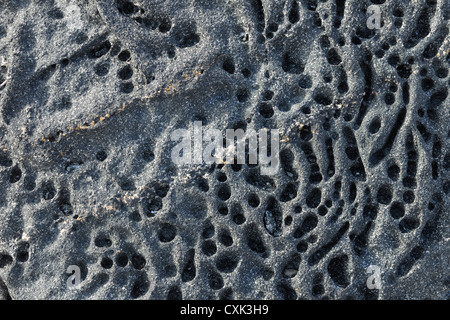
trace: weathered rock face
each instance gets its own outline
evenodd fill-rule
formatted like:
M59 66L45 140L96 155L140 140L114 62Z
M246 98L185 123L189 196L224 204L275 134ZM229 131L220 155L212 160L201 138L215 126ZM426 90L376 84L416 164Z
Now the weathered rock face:
M18 1L0 1L0 298L25 299L323 299L448 299L450 291L450 215L450 162L449 33L450 3L446 0L384 1L328 0L244 1L84 0ZM204 131L234 129L257 132L263 128L280 130L280 168L275 175L263 175L260 164L175 165L171 153L177 142L170 138L175 129L192 129L195 121L202 121ZM369 29L379 12L380 28Z

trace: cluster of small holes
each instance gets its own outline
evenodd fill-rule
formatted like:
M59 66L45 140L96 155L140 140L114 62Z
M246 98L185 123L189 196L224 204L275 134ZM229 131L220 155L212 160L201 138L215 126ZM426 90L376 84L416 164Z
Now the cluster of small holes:
M88 57L94 59L99 60L94 66L94 70L95 74L99 77L103 77L109 74L111 67L111 62L109 57L105 57L108 52L111 57L115 57L116 55L119 62L120 67L117 73L117 77L120 81L120 91L127 94L133 92L134 88L132 81L130 81L133 75L133 70L131 66L128 62L130 61L131 55L127 49L121 50L120 43L115 43L113 46L110 41L107 40L91 49L88 53ZM124 65L120 64L128 63Z
M26 241L21 241L23 242L19 243L16 254L16 257L17 261L21 262L25 262L28 261L29 257L29 252L30 244Z
M104 269L113 272L117 269L131 268L137 276L131 288L130 293L131 298L136 299L145 294L149 288L149 282L147 276L141 271L147 266L147 260L142 254L131 248L126 250L115 249L114 243L108 235L100 234L95 237L94 242L95 247L102 249L103 252L99 260L99 265Z
M118 77L121 81L120 88L121 92L125 93L126 94L133 92L134 88L133 82L131 81L130 81L133 75L133 70L130 64L127 64L119 68L117 75ZM119 55L119 60L124 61L128 61L129 59L129 52L127 51L122 51Z
M3 65L1 65L0 68L0 92L6 87L6 83L7 73L8 69L7 66ZM0 28L0 39L1 37L1 26Z
M317 158L314 152L312 145L308 142L304 142L301 146L301 148L307 158L308 161L310 165L310 171L309 182L312 184L316 184L322 181L323 177L320 171L320 168L317 162ZM304 129L307 130L307 128Z

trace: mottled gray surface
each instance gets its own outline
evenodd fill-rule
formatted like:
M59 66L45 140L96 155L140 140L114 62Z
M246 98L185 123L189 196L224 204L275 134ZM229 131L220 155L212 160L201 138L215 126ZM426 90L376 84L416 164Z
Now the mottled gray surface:
M203 0L178 1L150 0L0 0L0 298L25 299L325 299L448 299L450 295L449 249L450 171L449 28L450 8L448 0L325 0L247 1ZM189 128L200 119L206 128L280 129L281 168L275 176L261 176L259 166L239 165L178 167L172 163L170 134L177 128ZM380 30L366 28L368 5L379 4L383 22ZM81 267L82 281L78 288L68 289L66 269L72 264ZM366 269L373 264L381 269L381 289L368 289Z

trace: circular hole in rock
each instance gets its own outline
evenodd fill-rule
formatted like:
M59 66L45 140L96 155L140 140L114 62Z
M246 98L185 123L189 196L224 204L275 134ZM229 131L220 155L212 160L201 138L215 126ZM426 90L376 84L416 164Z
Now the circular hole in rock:
M211 289L216 290L220 290L224 285L224 281L221 275L214 271L208 275L208 283Z
M121 83L120 87L120 91L124 93L128 94L132 92L133 92L134 88L134 86L132 82L124 82L126 83Z
M123 67L118 71L118 75L121 80L128 80L132 77L133 73L132 67L128 65Z
M287 226L290 226L291 225L293 220L292 216L287 216L284 220L284 224Z
M223 63L222 68L227 72L231 74L234 74L235 70L235 66L234 62L232 58L226 58Z
M374 119L373 119L371 123L370 124L368 129L371 134L374 134L378 132L381 126L381 122L379 118L378 117Z
M170 19L168 18L163 18L158 28L158 30L162 33L166 33L170 31L172 27L172 23Z
M392 105L395 101L395 95L392 93L387 93L384 98L386 104L388 105Z
M392 203L390 210L390 215L395 219L399 219L404 216L405 212L405 210L404 206L401 202L397 202Z
M410 217L406 217L402 219L399 224L399 229L402 233L406 233L410 232L415 229L420 225L420 221L416 218Z
M95 74L101 77L104 76L106 76L109 72L110 66L109 62L102 62L95 65L94 70Z
M27 175L24 179L24 186L25 190L30 191L31 191L36 187L35 178L35 177Z
M110 247L112 245L112 241L108 238L104 236L99 236L95 238L94 242L95 246L100 247Z
M44 201L45 200L51 200L56 194L57 193L52 183L51 182L47 182L45 183L44 183L42 192Z
M303 106L301 109L302 112L307 115L311 114L311 108L308 106Z
M214 241L212 240L208 240L203 242L201 247L202 251L205 255L209 257L214 255L217 251L217 247Z
M137 253L133 254L131 258L131 262L134 268L138 270L141 270L146 264L146 259L140 254Z
M22 176L22 172L20 168L17 165L12 168L9 179L9 182L13 184L18 182L21 178Z
M264 101L268 101L272 99L274 95L274 92L270 90L266 90L262 95L262 98Z
M267 103L261 103L259 107L259 113L260 113L262 117L267 118L271 118L274 114L274 110L271 104Z
M436 71L436 75L437 77L442 79L447 77L448 75L448 70L444 68L440 68Z
M141 221L142 219L138 211L137 210L135 211L131 212L129 216L130 220L137 222Z
M173 301L178 300L182 300L182 294L181 289L177 286L173 286L169 291L167 295L167 300L171 300Z
M221 172L220 171L217 175L217 179L219 182L223 182L227 181L227 177L225 173Z
M398 55L394 54L392 55L390 55L387 60L390 65L393 66L397 66L400 62L400 57Z
M159 232L158 237L161 242L171 242L176 236L177 232L175 226L174 226L170 224L166 223L161 228Z
M379 49L375 51L375 56L380 59L384 57L385 53L382 49Z
M239 261L237 258L230 254L226 253L221 255L221 256L217 258L216 263L217 270L224 273L229 273L233 272L236 268Z
M97 59L103 56L108 53L111 48L112 45L111 45L110 41L107 40L102 43L98 45L94 48L88 52L88 57L92 59Z
M259 206L260 202L260 200L257 194L255 193L250 193L248 197L248 203L250 206L255 208Z
M400 168L395 164L394 164L390 166L389 166L387 170L388 175L391 179L395 181L398 180L400 172Z
M296 249L298 252L303 253L307 251L308 247L308 243L305 241L302 240L297 244Z
M245 78L249 78L251 75L251 71L247 68L243 68L241 71L241 72L244 77Z
M65 201L61 203L60 202L59 209L64 215L68 216L73 214L73 208L71 204Z
M320 88L316 89L313 95L313 98L316 103L327 106L327 105L331 105L332 101L332 96L328 89L324 88Z
M274 271L270 269L264 269L262 272L263 279L266 281L271 280L274 275Z
M153 161L155 157L155 156L151 148L149 146L148 148L144 148L141 153L141 156L144 161L149 162Z
M231 190L228 184L224 184L219 187L217 194L219 198L220 199L224 201L228 200L231 196Z
M236 93L237 100L242 103L248 101L249 97L249 93L248 89L244 88L239 88Z
M430 78L423 78L421 82L421 86L424 91L428 91L432 89L434 86L434 81Z
M168 57L171 59L173 59L174 58L176 54L176 50L174 46L173 46L169 47L169 48L167 52Z
M310 76L305 74L304 74L302 75L301 75L298 83L299 83L300 88L304 89L308 89L312 87L312 80Z
M229 231L224 229L219 233L219 237L218 238L220 242L221 243L225 246L228 247L232 245L233 243L233 239L230 234Z
M321 190L317 188L315 188L311 190L306 198L306 204L311 208L315 208L319 206L321 199Z
M110 269L113 265L113 260L108 257L103 257L101 261L101 266L106 269Z
M224 215L224 216L228 214L228 208L226 204L222 203L220 205L219 203L218 210L219 214Z
M389 90L392 92L397 92L398 88L397 84L395 83L391 83L389 86Z
M133 181L127 178L126 178L119 182L120 188L124 191L131 191L136 190L136 188Z
M235 224L240 225L244 223L245 223L246 219L244 215L241 213L237 213L233 215L232 214L232 219Z
M11 158L9 157L9 153L5 151L0 149L0 165L3 166L8 167L12 166L13 162Z
M97 152L96 157L97 160L102 162L102 161L106 160L107 156L107 153L103 150L101 150Z
M26 262L29 258L29 251L28 253L29 246L30 246L28 242L23 242L21 243L20 243L17 251L16 256L17 261L22 262Z
M147 199L144 204L144 210L145 214L149 217L154 217L158 211L162 209L163 205L162 200L160 197L152 197L151 199Z
M146 275L147 274L141 274L136 280L133 285L130 294L131 298L136 299L144 295L149 289L150 284Z
M409 190L408 190L404 192L403 197L403 201L406 203L410 204L414 202L415 200L415 196L413 191Z
M124 50L119 53L118 58L120 61L124 61L124 62L129 60L131 56L130 52L128 50Z
M214 233L215 233L215 229L213 224L208 220L205 224L205 225L202 232L202 236L205 240L206 239L213 237Z
M312 294L315 296L319 296L323 294L324 293L324 289L323 285L319 284L312 286Z
M387 205L392 201L392 190L390 186L388 185L384 185L380 187L377 194L377 201L382 204Z
M128 263L128 257L126 253L122 252L118 253L115 260L116 260L116 262L117 266L121 267L125 267Z

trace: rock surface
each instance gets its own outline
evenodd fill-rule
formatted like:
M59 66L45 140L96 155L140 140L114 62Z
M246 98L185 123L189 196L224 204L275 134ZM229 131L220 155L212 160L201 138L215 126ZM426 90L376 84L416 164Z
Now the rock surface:
M163 0L15 0L0 3L0 298L27 299L450 299L450 162L449 33L450 3L446 0L340 0L232 1L210 0L173 1ZM170 157L175 143L169 138L175 129L191 129L195 121L202 121L204 129L279 129L281 169L274 176L261 175L259 165L239 164L177 166ZM376 5L381 11L381 29L368 29L369 5ZM81 283L71 288L68 267L79 267ZM376 289L367 283L379 270Z

